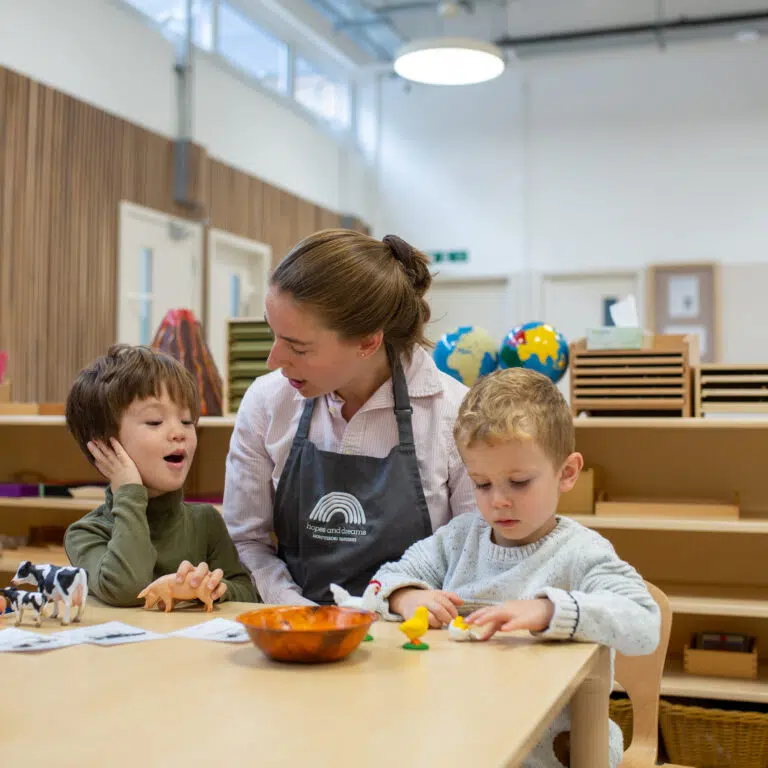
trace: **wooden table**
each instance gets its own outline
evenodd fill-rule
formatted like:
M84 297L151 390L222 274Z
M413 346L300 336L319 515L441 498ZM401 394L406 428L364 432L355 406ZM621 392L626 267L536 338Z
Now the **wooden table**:
M82 645L39 654L0 654L0 761L4 765L51 765L83 768L98 767L281 766L344 768L348 766L417 768L518 766L560 709L573 700L572 768L608 768L607 748L609 652L592 644L537 642L527 636L501 636L487 643L455 643L444 632L428 632L429 652L402 651L403 637L395 624L381 621L373 626L374 642L362 644L347 660L329 665L287 665L268 661L255 646L176 638L110 647ZM204 621L207 615L196 610L163 613L110 608L90 599L83 624L117 620L159 632L167 632ZM254 605L224 603L212 615L231 618ZM60 630L57 621L47 620L40 632Z

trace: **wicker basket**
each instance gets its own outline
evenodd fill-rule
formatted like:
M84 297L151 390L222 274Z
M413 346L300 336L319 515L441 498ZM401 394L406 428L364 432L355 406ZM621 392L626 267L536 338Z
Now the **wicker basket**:
M661 700L660 705L660 722L665 745L670 761L674 763L699 768L766 768L768 764L768 713L730 711L675 704Z
M611 698L609 705L609 715L610 719L617 723L622 730L624 742L624 751L628 748L631 742L632 737L633 719L633 712L630 698L623 698L615 699Z

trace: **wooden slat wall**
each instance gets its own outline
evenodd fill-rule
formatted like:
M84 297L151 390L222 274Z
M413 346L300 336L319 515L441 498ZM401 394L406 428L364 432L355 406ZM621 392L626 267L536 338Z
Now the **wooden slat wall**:
M114 341L116 329L116 290L119 201L126 200L189 219L188 211L175 205L172 198L173 142L6 69L0 68L0 349L8 350L14 400L28 401L62 401L77 371ZM205 185L205 152L194 146L191 157L190 197L205 203L201 193Z
M209 157L209 178L210 226L270 245L273 253L273 266L277 264L298 241L320 229L341 226L341 216L249 175L218 160Z
M271 245L275 265L295 243L316 230L342 226L342 217L207 156L203 147L192 147L189 197L200 205L193 211L173 203L174 142L0 66L0 349L9 351L8 375L11 379L15 401L63 401L77 371L113 343L116 333L119 202L125 200L182 218L208 218L207 225Z

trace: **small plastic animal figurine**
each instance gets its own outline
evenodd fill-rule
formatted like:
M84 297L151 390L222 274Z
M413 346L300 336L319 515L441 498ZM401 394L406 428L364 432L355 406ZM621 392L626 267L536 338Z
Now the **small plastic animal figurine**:
M483 639L483 633L480 627L467 624L463 617L457 616L452 620L448 626L449 637L456 641L473 641Z
M32 584L38 586L38 591L44 595L47 601L52 601L54 606L50 618L57 618L60 604L63 605L62 625L69 625L71 609L74 605L78 609L73 621L79 622L83 614L88 594L87 572L83 568L68 566L61 567L49 564L35 565L30 561L26 560L21 562L11 583L16 586L23 584Z
M419 639L429 630L429 614L428 609L424 606L419 606L416 610L413 617L399 624L398 628L408 637L409 641L402 646L405 650L429 650L429 645Z
M8 606L5 597L2 595L0 595L0 618L2 618L6 611Z
M2 601L5 605L6 600L16 616L15 625L18 626L22 620L25 609L32 609L35 614L35 625L40 627L43 616L43 609L47 602L46 596L39 592L28 592L11 587L2 588Z
M362 609L377 613L377 605L376 596L381 589L381 582L373 580L367 586L361 597L354 597L345 589L335 584L330 584L330 589L333 595L335 603L341 607L346 607ZM367 633L363 641L372 641L373 637Z
M172 612L175 601L184 601L198 599L205 604L205 612L213 612L212 590L208 585L208 581L204 579L197 587L192 587L190 582L195 572L190 572L183 583L177 583L175 572L158 578L139 593L138 598L145 598L144 610L149 610L162 601L165 612Z

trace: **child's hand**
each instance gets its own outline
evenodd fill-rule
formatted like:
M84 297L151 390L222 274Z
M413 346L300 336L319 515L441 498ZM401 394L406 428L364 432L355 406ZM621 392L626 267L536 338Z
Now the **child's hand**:
M452 592L437 590L427 590L407 587L396 590L389 598L389 605L391 613L396 613L407 619L412 617L417 607L424 606L428 608L430 627L439 628L450 623L458 614L457 607L464 602L459 596Z
M203 562L196 567L190 562L186 560L179 565L176 574L176 579L177 583L183 583L189 574L193 574L189 584L193 587L196 587L206 579L208 579L208 587L212 592L212 600L218 600L226 591L227 585L222 583L223 575L222 569L218 568L211 572L207 563Z
M113 494L121 485L132 484L144 484L135 464L116 438L112 437L108 445L102 441L91 441L86 445L94 459L97 470L110 481Z
M499 605L482 608L475 611L466 618L467 624L483 625L486 629L484 636L486 640L498 631L511 631L518 630L545 631L549 626L554 613L554 604L547 598L536 599L508 601Z

